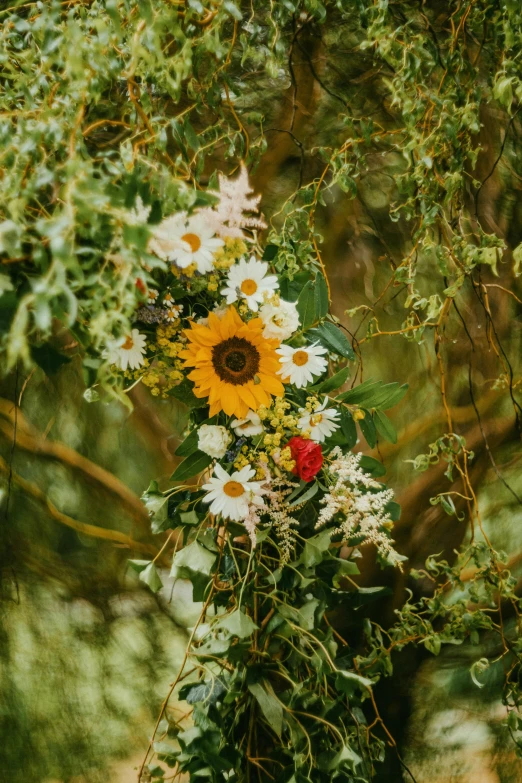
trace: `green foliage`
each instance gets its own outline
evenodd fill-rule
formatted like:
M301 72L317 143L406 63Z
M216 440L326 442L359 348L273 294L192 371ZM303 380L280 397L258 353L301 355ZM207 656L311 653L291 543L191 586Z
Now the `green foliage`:
M157 741L154 752L195 779L240 780L251 767L287 783L370 780L384 755L385 741L368 695L374 683L393 674L391 652L414 644L437 656L445 645L474 645L486 633L502 645L499 655L511 667L503 689L510 731L520 729L519 667L520 639L516 627L506 638L501 609L497 624L490 614L504 603L519 616L519 597L505 557L491 546L485 534L468 469L474 455L463 436L452 431L441 348L450 313L474 296L503 369L494 382L510 396L516 420L520 419L516 377L495 332L487 288L513 256L515 276L521 272L520 236L503 236L494 221L481 220L483 192L500 161L522 99L520 10L517 2L379 3L363 0L233 3L102 0L19 4L0 11L0 153L3 175L0 196L0 313L3 367L35 363L51 376L79 352L89 384L115 385L104 350L129 331L137 307L144 303L138 280L150 285L167 266L147 251L150 229L164 215L211 201L201 187L216 184L210 172L243 159L254 168L274 140L270 105L288 88L298 95L291 55L309 29L335 57L342 46L349 47L351 62L338 81L309 69L324 93L321 108L322 133L306 151L313 164L275 214L265 256L285 277L282 294L298 306L303 332L351 363L362 345L395 333L423 348L432 337L448 424L426 453L411 457L413 468L424 471L444 460L447 481L461 480L459 491L439 492L430 501L461 522L460 499L483 536L452 563L431 559L412 576L435 583L429 597L407 599L386 631L364 609L387 594L377 586L359 587L355 562L334 556L330 531L312 534L323 489L315 482L295 495L300 521L296 559L278 568L278 543L267 535L251 559L237 529L225 535L205 524L197 493L171 497L153 486L144 497L155 534L179 526L186 544L174 557L175 575L190 579L212 637L194 641L189 653L198 663L201 683L185 685L178 695L194 707L191 728L169 723L165 730L178 745ZM351 339L328 317L329 293L320 252L320 211L339 191L367 206L374 219L386 216L406 238L402 246L381 245L392 271L389 283L400 295L404 321L390 332L372 307L364 313L365 332ZM369 447L398 440L394 425L385 413L405 396L407 385L367 380L336 396L344 447L355 447L358 427ZM480 136L486 107L503 116L505 135L499 157L481 177L476 164L484 144ZM171 478L183 482L211 464L191 432L176 453L185 458ZM130 564L154 592L162 581L151 559ZM204 404L184 382L168 393L197 413ZM318 387L322 394L338 390L356 372L340 367ZM333 629L326 609L351 617L348 641ZM490 659L475 660L470 676L480 688ZM151 209L146 225L136 220L138 198ZM291 122L288 130L303 161L307 156ZM383 467L369 458L361 464L380 477ZM375 185L376 160L388 185ZM468 582L460 577L470 561L476 570ZM264 100L251 100L255 85Z

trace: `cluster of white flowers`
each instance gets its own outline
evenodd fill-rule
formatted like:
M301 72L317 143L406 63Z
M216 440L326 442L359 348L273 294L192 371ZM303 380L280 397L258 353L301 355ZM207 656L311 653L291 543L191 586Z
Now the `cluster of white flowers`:
M201 424L198 430L198 448L213 458L220 459L224 457L229 446L232 440L232 435L224 426L218 425Z
M391 563L399 565L401 559L392 546L393 542L385 532L392 528L393 524L386 507L393 497L393 490L381 490L381 485L369 476L360 466L361 453L343 455L340 448L336 447L331 453L333 460L327 469L337 480L322 500L324 507L320 512L316 528L321 528L333 519L337 514L341 514L341 519L334 533L342 534L347 541L356 536L364 539L362 543L373 543L381 555Z
M295 548L295 530L298 526L299 522L288 513L287 498L295 488L295 484L283 478L272 477L266 465L259 463L259 468L265 472L265 479L261 483L263 490L263 497L266 502L264 508L252 503L243 523L252 541L252 545L256 546L256 534L260 521L260 514L268 515L268 525L272 527L277 538L280 551L280 565L284 565L290 560Z

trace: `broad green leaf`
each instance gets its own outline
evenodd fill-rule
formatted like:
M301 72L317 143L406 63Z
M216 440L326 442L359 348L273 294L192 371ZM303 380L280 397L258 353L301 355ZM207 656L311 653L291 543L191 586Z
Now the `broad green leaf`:
M281 739L283 719L283 707L275 695L269 683L264 682L249 684L248 688L257 701L264 716L268 724L273 730L280 739Z
M207 468L212 461L212 457L198 450L184 459L176 469L172 475L170 480L177 481L183 481L198 474Z
M314 307L315 311L315 320L319 321L327 315L329 308L328 288L323 274L319 272L316 277L314 287L314 291L315 303Z
M177 456L181 456L185 457L189 456L198 449L198 429L196 428L192 430L182 443L178 446L174 453Z
M331 531L325 530L308 539L305 544L301 558L305 566L310 567L315 566L323 560L325 551L327 552L331 542Z
M139 574L139 580L147 585L153 593L157 592L164 586L154 563L150 562Z
M317 340L325 347L329 350L351 360L355 360L355 355L349 340L339 327L328 321L326 321L315 328L310 330L309 335L312 339Z
M314 322L315 318L315 298L314 285L313 281L308 281L302 290L297 301L297 308L299 315L301 327L303 330L307 330Z
M355 685L360 688L371 688L373 685L373 681L354 672L343 670L339 670L336 679L336 688L341 691L351 693L353 692L353 686Z
M393 443L397 443L397 433L392 423L386 415L381 410L375 410L373 418L376 429L385 439Z
M251 636L252 634L258 627L249 616L243 613L240 609L236 609L231 613L227 615L222 619L218 620L214 627L225 629L233 636L237 636L239 638L246 638Z
M329 764L329 769L333 771L341 768L346 765L352 772L355 767L362 762L361 757L352 749L348 745L343 745L342 749L338 752Z
M365 413L365 417L358 422L362 433L368 444L372 448L376 446L377 435L374 423L371 415L369 411L363 409Z
M179 569L187 569L192 572L198 572L209 576L217 556L215 553L211 552L196 540L187 546L177 551L174 557L172 571L172 576L179 576Z
M341 387L346 381L350 373L350 367L344 367L332 376L317 386L312 387L315 392L322 393L328 393Z

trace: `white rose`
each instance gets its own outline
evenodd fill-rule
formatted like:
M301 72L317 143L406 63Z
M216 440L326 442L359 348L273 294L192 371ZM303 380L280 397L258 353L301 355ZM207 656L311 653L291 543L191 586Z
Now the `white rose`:
M220 459L224 456L232 440L232 436L225 427L218 425L210 425L204 424L199 428L198 435L198 448L205 453L214 458Z
M288 339L299 327L299 315L295 304L281 299L277 305L270 302L265 303L260 309L260 316L264 325L263 336L267 338L275 338L281 341Z

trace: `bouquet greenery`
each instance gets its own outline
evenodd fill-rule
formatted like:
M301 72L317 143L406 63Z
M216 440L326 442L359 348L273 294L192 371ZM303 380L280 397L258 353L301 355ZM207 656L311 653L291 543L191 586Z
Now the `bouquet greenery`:
M399 512L392 493L377 480L385 470L377 460L351 452L357 441L356 422L370 445L375 445L376 433L394 441L394 428L384 412L402 398L408 387L369 380L343 392L355 354L343 328L329 312L329 288L323 268L311 263L296 271L274 262L276 246L259 247L256 231L265 225L256 213L258 198L252 196L245 167L236 178L220 177L214 204L167 216L149 227L148 252L165 262L161 271L145 263L143 275L135 281L143 300L130 333L106 349L106 358L127 387L141 380L157 396L175 396L191 409L187 435L175 453L183 458L172 477L175 486L161 493L154 481L144 496L155 532L178 530L171 576L191 580L194 600L203 604L173 690L192 707L190 728L173 720L166 700L152 750L193 779L242 780L252 766L270 780L283 769L288 780L349 778L380 750L355 705L369 698L380 664L362 660L330 624L328 612L354 606L369 596L353 590L361 547L372 545L382 565L401 567L401 557L394 549L390 531ZM143 581L156 591L163 585L155 561L131 561ZM139 198L131 219L146 224L152 210Z

